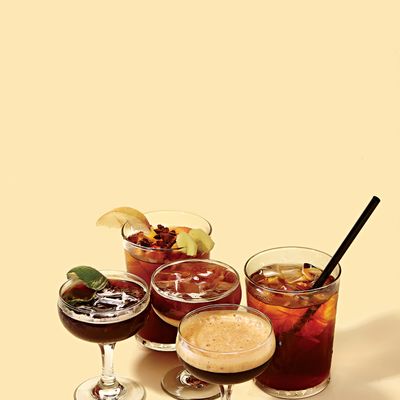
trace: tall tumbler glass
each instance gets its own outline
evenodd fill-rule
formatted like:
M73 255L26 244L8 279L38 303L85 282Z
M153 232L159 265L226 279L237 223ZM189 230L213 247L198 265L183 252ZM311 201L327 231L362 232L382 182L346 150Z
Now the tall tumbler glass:
M255 379L256 384L267 393L273 396L284 398L303 398L319 393L329 384L336 310L341 269L339 263L322 288L312 289L313 284L331 258L328 254L314 249L301 247L281 247L263 251L252 256L245 265L247 304L265 313L272 322L276 338L276 350L271 362L263 373Z
M196 255L192 257L186 254L177 248L151 248L142 246L129 240L130 237L135 234L135 231L130 225L126 224L122 228L123 247L125 255L127 271L141 277L150 287L151 277L154 271L160 266L164 264L180 260L195 258L208 259L210 254L207 252L198 251ZM135 337L142 345L148 348L159 351L175 351L175 344L177 332L177 328L165 322L151 309L148 319L145 325L138 333ZM165 227L177 227L191 229L202 229L206 234L211 235L212 228L210 223L202 217L188 212L165 210L163 211L154 211L145 213L145 215L152 226L156 227L159 223Z

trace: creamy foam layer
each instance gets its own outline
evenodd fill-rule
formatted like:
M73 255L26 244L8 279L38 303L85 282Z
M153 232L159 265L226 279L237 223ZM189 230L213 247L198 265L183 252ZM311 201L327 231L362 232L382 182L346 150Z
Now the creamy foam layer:
M267 321L257 315L242 311L228 310L216 310L203 312L192 317L183 323L180 328L181 336L186 340L178 339L176 350L180 358L192 366L206 371L220 373L232 373L245 371L257 367L270 359L275 349L275 339L271 331L271 326Z

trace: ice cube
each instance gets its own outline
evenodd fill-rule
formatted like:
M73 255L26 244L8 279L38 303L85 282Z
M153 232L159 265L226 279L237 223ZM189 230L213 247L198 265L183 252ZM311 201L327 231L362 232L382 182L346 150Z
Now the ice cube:
M109 293L106 297L103 292L101 297L100 295L95 301L94 306L99 309L104 308L109 308L109 306L114 306L116 310L120 310L132 303L137 302L137 298L131 295L124 292L117 293Z
M299 265L280 265L279 272L280 272L280 276L284 279L286 283L291 284L298 281L303 281L305 278L302 272L303 268Z

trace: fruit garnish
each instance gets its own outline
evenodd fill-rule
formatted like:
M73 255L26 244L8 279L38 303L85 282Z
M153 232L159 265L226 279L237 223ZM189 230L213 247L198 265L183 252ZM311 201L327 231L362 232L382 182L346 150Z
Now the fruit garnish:
M176 237L176 243L179 248L185 253L190 256L196 256L198 247L196 242L188 233L184 232L180 232Z
M194 239L197 245L200 252L205 253L209 253L212 249L214 247L214 243L210 236L205 232L201 229L191 229L188 234Z
M171 228L172 229L177 233L175 234L179 234L180 232L184 232L189 233L190 229L190 228L182 226L178 226Z
M139 231L142 231L149 234L151 226L145 215L141 212L133 208L129 207L118 207L106 213L99 218L96 223L97 226L104 226L114 228L121 228L125 223L129 223L132 227Z
M68 271L67 276L68 279L79 280L83 282L87 287L96 291L102 290L107 286L108 282L107 278L99 271L92 267L88 266L78 266Z

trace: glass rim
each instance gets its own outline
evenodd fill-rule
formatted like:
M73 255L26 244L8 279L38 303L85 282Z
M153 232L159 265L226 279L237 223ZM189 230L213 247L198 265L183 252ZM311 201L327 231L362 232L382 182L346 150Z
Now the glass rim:
M169 248L155 248L143 246L129 241L124 232L124 227L130 225L126 221L121 228L121 235L124 241L133 247L150 252L171 252L180 251L183 247ZM204 221L209 228L209 232L205 232L210 236L212 232L212 225L208 220L201 216L195 213L179 210L167 210L153 210L145 212L144 215L146 216L153 213L175 213L188 215L199 218Z
M202 352L205 352L213 354L223 354L228 355L241 354L252 351L256 350L262 347L270 340L271 336L275 335L271 320L267 315L253 307L237 304L222 303L220 304L213 304L201 307L191 311L184 316L180 322L178 328L178 334L181 339L192 348ZM220 309L224 310L229 309L237 309L240 313L240 309L245 309L245 312L249 312L257 315L267 322L270 328L270 331L267 337L260 343L253 347L249 349L233 351L223 351L208 350L198 346L192 344L188 341L184 337L181 332L181 328L184 322L195 314L199 314L201 312L209 310L210 309Z
M323 251L308 247L302 246L281 246L262 250L252 255L246 262L244 266L244 270L245 278L258 288L274 293L290 295L295 295L315 293L320 291L325 290L335 285L339 280L342 271L340 263L337 263L334 269L339 268L338 274L333 281L328 284L321 286L322 287L300 290L293 290L289 291L280 289L274 289L257 283L248 275L247 268L250 262L256 257L264 253L277 250L294 250L298 249L303 250L310 250L314 252L328 256L329 258L333 258L330 254Z
M114 315L109 319L116 318L122 315L127 313L132 309L138 308L145 303L150 301L150 289L146 282L143 279L136 275L122 270L98 270L108 278L107 275L121 275L121 278L126 277L141 285L146 291L144 296L139 302L120 310L114 310L112 311ZM80 313L78 314L88 315L88 313L82 313L82 310L64 300L62 296L62 291L66 285L73 282L73 279L69 278L61 286L59 290L59 300L63 306L64 306L68 309ZM110 310L105 310L96 312L100 319L101 318L110 314Z
M154 289L160 296L169 300L177 301L181 303L191 303L189 304L201 303L217 301L226 297L233 293L240 285L240 277L238 271L231 266L223 262L217 260L211 259L189 258L191 259L187 259L179 260L163 264L156 269L152 274L150 284L150 291ZM154 279L157 274L166 268L172 265L187 263L199 263L212 264L224 267L236 275L237 281L230 289L219 295L205 299L199 298L189 300L173 295L168 295L157 286Z

